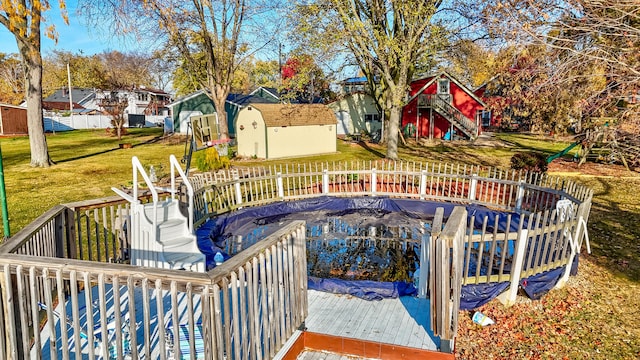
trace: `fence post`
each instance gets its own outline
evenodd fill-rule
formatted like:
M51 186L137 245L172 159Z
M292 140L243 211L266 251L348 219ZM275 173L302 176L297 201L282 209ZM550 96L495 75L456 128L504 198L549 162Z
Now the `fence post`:
M427 297L427 286L429 278L430 258L429 249L432 238L430 233L426 233L422 227L421 231L423 232L421 241L420 254L419 284L418 285L418 297L424 299Z
M371 192L372 196L375 196L377 188L377 170L374 168L372 168L371 171Z
M329 192L329 179L328 170L324 168L322 176L323 194L328 194Z
M525 189L524 188L524 181L520 180L518 183L517 201L516 204L516 211L521 211L523 203Z
M420 199L424 199L426 194L426 186L427 172L426 170L422 170L421 172L420 179Z
M479 175L475 174L473 174L472 173L471 178L469 193L469 200L476 200L476 196L477 182L478 182L477 177Z
M518 238L515 251L514 258L512 265L512 269L510 282L510 286L507 294L507 298L503 301L502 301L505 306L510 306L515 304L519 282L523 267L525 258L525 252L526 246L528 242L528 229L523 229Z
M242 195L241 191L240 180L238 176L236 176L234 177L235 185L234 183L236 195L236 204L238 205L242 204Z
M283 173L279 172L276 174L277 178L277 182L278 198L279 196L281 200L284 200L284 194L283 183L282 174Z

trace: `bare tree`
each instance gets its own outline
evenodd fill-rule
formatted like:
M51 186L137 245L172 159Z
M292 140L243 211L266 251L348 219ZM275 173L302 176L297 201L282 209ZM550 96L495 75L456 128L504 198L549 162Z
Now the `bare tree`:
M226 119L225 102L232 86L236 69L244 58L272 41L276 33L271 29L277 25L277 21L268 21L272 15L269 11L278 5L279 1L215 0L195 0L188 2L177 0L149 0L145 1L133 0L85 0L83 10L97 22L104 22L104 12L113 14L112 23L115 31L119 33L135 31L139 33L146 31L168 42L169 47L180 54L181 67L185 69L212 100L220 119ZM229 133L226 120L219 123L220 136L228 139ZM254 35L251 46L246 38L249 32ZM144 26L144 31L139 27L135 30L131 24ZM256 25L259 20L262 26Z
M41 30L42 14L48 7L48 2L20 0L3 0L0 4L0 23L8 29L15 37L24 68L25 78L25 95L27 106L27 114L31 156L31 166L47 167L52 164L49 154L44 129L42 107L42 83L43 63L41 53ZM51 26L46 29L46 36L56 39L55 29ZM64 0L59 0L60 8L65 9ZM62 11L63 19L67 19L66 12Z
M124 126L126 119L125 109L128 107L128 100L126 96L121 96L117 90L112 92L104 93L99 101L99 105L105 113L106 112L111 119L111 124L114 128L119 141L121 139Z

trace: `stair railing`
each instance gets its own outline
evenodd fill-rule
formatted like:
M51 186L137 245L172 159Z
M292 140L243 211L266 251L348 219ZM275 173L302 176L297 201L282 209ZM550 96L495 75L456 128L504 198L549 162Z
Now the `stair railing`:
M147 174L143 166L137 157L133 155L132 159L133 171L133 196L136 205L139 205L140 203L138 199L138 174L139 172L152 195L153 209L152 229L151 238L153 241L157 241L156 236L158 222L157 219L158 193L153 183ZM137 216L145 215L143 210L143 212Z
M446 115L448 120L454 120L461 129L464 132L472 138L477 136L477 125L473 121L468 118L456 108L448 103L448 102L439 95L425 94L427 98L429 104L433 107L440 109Z
M185 185L187 189L188 203L188 225L190 233L193 234L194 212L194 205L193 200L194 196L194 192L193 188L188 179L185 173L182 169L179 162L173 154L170 155L171 177L171 187L170 191L172 200L175 200L176 194L176 177L175 175L176 171Z

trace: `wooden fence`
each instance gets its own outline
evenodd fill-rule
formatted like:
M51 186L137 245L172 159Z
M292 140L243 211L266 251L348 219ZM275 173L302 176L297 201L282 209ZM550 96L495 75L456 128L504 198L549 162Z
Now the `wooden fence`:
M566 198L577 204L586 201L592 194L590 189L574 182L541 174L465 165L377 161L377 162L326 163L301 164L294 166L278 166L254 168L193 175L191 179L196 189L196 217L201 223L211 216L243 207L260 205L283 200L295 200L325 195L338 196L384 196L482 205L503 210L529 213L553 209L559 199Z

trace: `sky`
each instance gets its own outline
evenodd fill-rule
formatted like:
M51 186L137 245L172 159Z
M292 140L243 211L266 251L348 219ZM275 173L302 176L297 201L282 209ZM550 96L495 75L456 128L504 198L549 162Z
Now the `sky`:
M45 13L46 23L40 28L43 29L50 24L54 24L58 35L58 40L57 44L52 40L44 36L44 30L42 38L42 51L44 57L55 50L68 51L75 53L82 51L83 54L90 55L101 53L105 51L116 50L127 52L132 51L146 52L147 49L138 42L122 40L108 34L103 30L87 26L76 12L77 1L73 0L67 0L67 5L70 25L66 25L63 21L56 1L51 2L51 9ZM7 53L17 53L18 49L16 44L15 37L4 26L0 25L0 52Z

